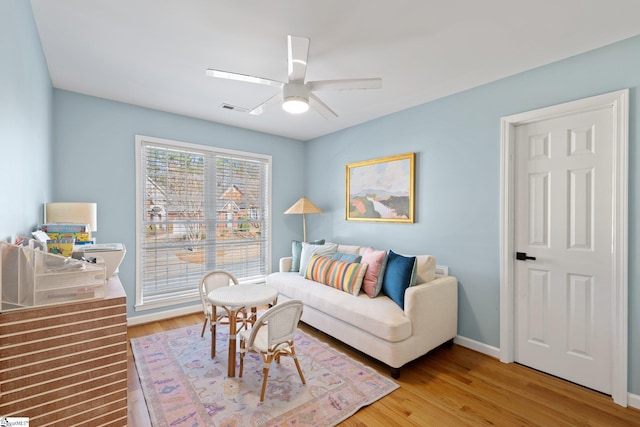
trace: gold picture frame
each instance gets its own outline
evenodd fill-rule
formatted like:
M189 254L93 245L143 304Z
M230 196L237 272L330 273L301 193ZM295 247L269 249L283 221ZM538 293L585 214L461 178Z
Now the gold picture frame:
M414 223L414 209L415 153L403 154L353 163L346 165L346 221L362 221L408 223Z

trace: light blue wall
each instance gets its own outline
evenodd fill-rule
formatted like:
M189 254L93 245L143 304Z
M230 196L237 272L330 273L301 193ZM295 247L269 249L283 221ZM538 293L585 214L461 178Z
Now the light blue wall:
M289 241L300 236L300 217L280 214L304 193L326 213L308 217L309 239L324 237L347 243L367 244L408 253L432 253L460 279L459 334L496 347L499 343L499 198L500 117L623 88L630 87L629 286L629 391L640 395L640 270L637 265L640 238L638 185L640 158L637 129L640 118L636 99L640 84L640 37L635 38L354 127L304 144L291 140L59 90L53 91L28 1L11 0L0 2L0 139L0 185L0 239L27 233L41 220L42 202L51 201L95 200L98 204L99 226L98 239L103 242L124 242L130 250L121 268L121 277L128 293L128 316L142 314L133 310L135 298L135 199L134 134L140 134L273 155L273 268L279 257L289 254ZM345 164L405 152L417 152L417 223L409 225L348 223L344 220Z
M619 43L432 102L311 141L307 145L307 194L326 214L308 217L309 238L313 239L325 237L340 242L371 245L380 248L390 248L402 253L435 254L438 264L450 266L450 273L459 278L459 335L499 347L499 288L500 120L503 116L630 87L629 218L629 369L630 391L640 394L640 308L639 230L640 202L638 191L640 156L637 131L640 120L637 97L640 86L640 36ZM407 152L417 152L416 183L416 224L357 223L345 221L345 164Z
M52 141L51 129L52 117L51 109L52 87L31 9L28 1L9 0L0 2L0 159L0 240L13 240L18 235L28 235L42 220L42 206L49 196L51 189L50 179L51 175L50 148Z
M120 268L120 277L128 296L128 317L152 313L152 311L135 312L135 196L135 134L263 154L272 155L272 218L273 250L272 265L276 268L278 259L290 252L290 239L299 238L300 226L295 217L280 215L304 193L304 179L291 179L304 175L304 143L294 140L116 102L56 89L54 93L54 138L56 142L53 157L55 168L53 183L55 201L85 201L98 202L98 230L95 236L99 242L123 242L129 251Z

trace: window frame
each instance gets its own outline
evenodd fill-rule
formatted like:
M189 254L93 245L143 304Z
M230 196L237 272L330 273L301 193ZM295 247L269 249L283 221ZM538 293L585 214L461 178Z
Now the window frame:
M206 152L213 155L236 156L255 159L266 162L268 170L266 176L268 193L266 199L265 213L266 219L265 224L267 235L266 243L267 251L265 262L265 270L264 277L271 272L272 240L272 156L263 154L228 149L206 145L190 143L141 135L135 135L136 212L136 225L135 229L136 243L136 292L135 311L149 310L200 301L199 293L145 302L143 298L143 241L145 234L144 220L146 213L146 208L144 204L144 194L146 182L142 175L143 148L148 144L154 144L167 147L167 149L188 150L199 152ZM239 278L239 283L250 283L263 282L264 278L254 278L247 280Z

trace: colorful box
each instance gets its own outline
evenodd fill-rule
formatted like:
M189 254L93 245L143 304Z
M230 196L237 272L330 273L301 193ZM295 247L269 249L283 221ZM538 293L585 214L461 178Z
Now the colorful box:
M61 239L53 239L47 241L47 248L48 252L54 254L66 257L70 257L72 255L75 241L73 238L63 238Z
M91 232L90 225L86 224L44 224L41 229L48 235L51 240L56 240L72 238L77 242L87 242L91 241Z

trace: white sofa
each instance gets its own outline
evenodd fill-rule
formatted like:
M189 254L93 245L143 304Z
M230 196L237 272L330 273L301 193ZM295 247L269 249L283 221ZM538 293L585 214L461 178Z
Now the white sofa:
M372 298L362 292L357 296L305 278L297 272L291 272L292 256L280 259L280 271L269 275L266 284L279 290L279 300L300 299L305 304L302 321L366 354L387 364L391 369L391 375L395 378L399 377L399 368L442 344L453 340L457 333L457 279L452 276L435 276L435 259L431 256L416 256L418 274L415 286L407 288L404 295L404 310L390 298L382 294ZM338 252L361 253L366 248L338 245Z

